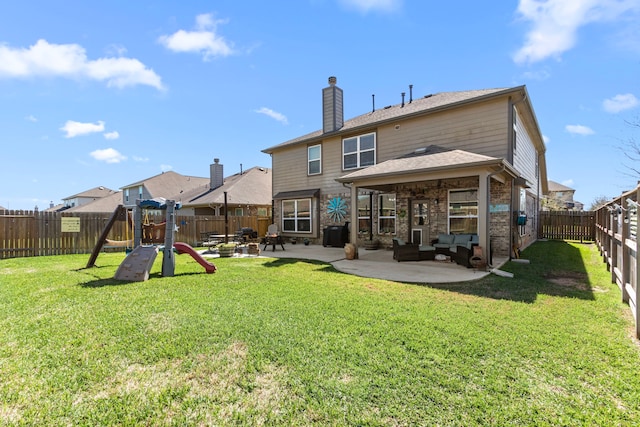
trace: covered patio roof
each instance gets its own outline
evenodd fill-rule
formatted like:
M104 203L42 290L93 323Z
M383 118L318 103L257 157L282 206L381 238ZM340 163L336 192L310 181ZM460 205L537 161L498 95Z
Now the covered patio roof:
M360 187L383 190L387 190L396 184L446 178L450 178L477 175L480 170L494 172L502 169L506 173L514 177L518 177L517 172L503 159L469 152L457 149L449 149L435 145L417 149L413 152L395 159L391 159L348 174L336 179L336 181L347 184L355 184Z

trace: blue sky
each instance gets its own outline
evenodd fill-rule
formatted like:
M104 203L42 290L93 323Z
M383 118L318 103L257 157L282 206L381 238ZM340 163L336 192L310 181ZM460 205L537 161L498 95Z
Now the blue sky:
M576 198L588 207L597 196L611 197L635 186L638 177L630 176L622 146L633 138L640 140L637 130L626 123L640 120L640 0L525 0L501 2L404 0L161 1L26 1L4 2L0 7L0 119L1 163L0 206L12 209L44 209L66 197L99 186L115 189L168 170L206 178L213 159L219 157L227 175L255 166L271 167L271 158L260 150L321 128L321 91L330 76L336 76L345 98L345 120L371 110L373 93L377 107L400 103L402 95L412 83L414 97L440 92L526 85L547 145L548 178L576 189Z

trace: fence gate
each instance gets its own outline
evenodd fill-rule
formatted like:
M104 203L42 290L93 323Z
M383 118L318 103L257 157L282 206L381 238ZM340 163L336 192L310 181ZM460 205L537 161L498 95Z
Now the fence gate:
M555 240L564 240L595 241L596 220L594 211L540 211L539 216L538 237Z

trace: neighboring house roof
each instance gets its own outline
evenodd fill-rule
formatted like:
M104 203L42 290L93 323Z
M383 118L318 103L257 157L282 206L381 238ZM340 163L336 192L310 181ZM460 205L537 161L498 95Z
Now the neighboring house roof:
M575 191L575 189L566 186L551 180L548 180L548 188L549 192L558 192Z
M71 196L65 198L62 200L67 200L77 198L98 198L105 197L110 195L115 191L103 186L99 186Z
M0 210L9 210L5 208L1 206L0 206Z
M199 187L183 193L176 196L176 200L181 200L183 207L218 205L224 204L224 193L227 192L227 203L235 205L239 204L246 205L271 205L272 199L272 182L271 169L262 167L254 167L240 173L238 173L225 178L222 186L211 189L207 180L207 185Z
M455 149L449 149L435 145L431 145L395 159L388 160L348 174L337 179L338 182L351 182L357 180L408 174L424 172L434 172L440 170L466 168L480 166L503 165L507 166L502 159ZM512 168L508 168L514 176L518 175Z
M74 207L69 208L64 212L111 212L115 211L116 207L122 204L122 191L111 191L111 194L100 198L86 204Z
M181 175L173 171L167 171L155 176L121 187L123 189L140 186L143 185L152 197L161 197L170 198L169 195L176 195L193 189L209 183L209 179L205 178Z
M339 131L327 134L320 130L308 134L282 143L263 150L266 153L270 153L277 149L316 139L320 139L327 136L353 131L357 129L379 124L401 118L405 119L410 117L457 107L464 103L474 102L516 91L525 91L525 86L508 89L503 88L439 93L412 100L412 101L385 107L353 118L345 121L343 126Z

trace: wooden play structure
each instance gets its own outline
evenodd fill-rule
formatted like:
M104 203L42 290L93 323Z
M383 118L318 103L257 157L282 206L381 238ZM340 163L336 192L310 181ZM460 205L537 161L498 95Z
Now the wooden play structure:
M181 207L173 200L166 200L161 198L146 200L136 200L136 206L133 210L133 241L132 250L118 268L114 277L115 279L129 281L148 281L150 271L159 251L163 252L162 276L173 276L175 272L175 260L174 249L179 254L187 253L203 267L207 273L214 273L216 269L215 265L207 261L188 244L174 241L174 236L176 229L175 216L175 210ZM91 255L86 267L93 267L98 256L105 243L115 244L106 238L116 220L124 216L130 219L127 210L120 204L114 211L97 242ZM166 220L159 224L151 224L148 220L148 209L166 210ZM126 246L129 240L118 242Z

